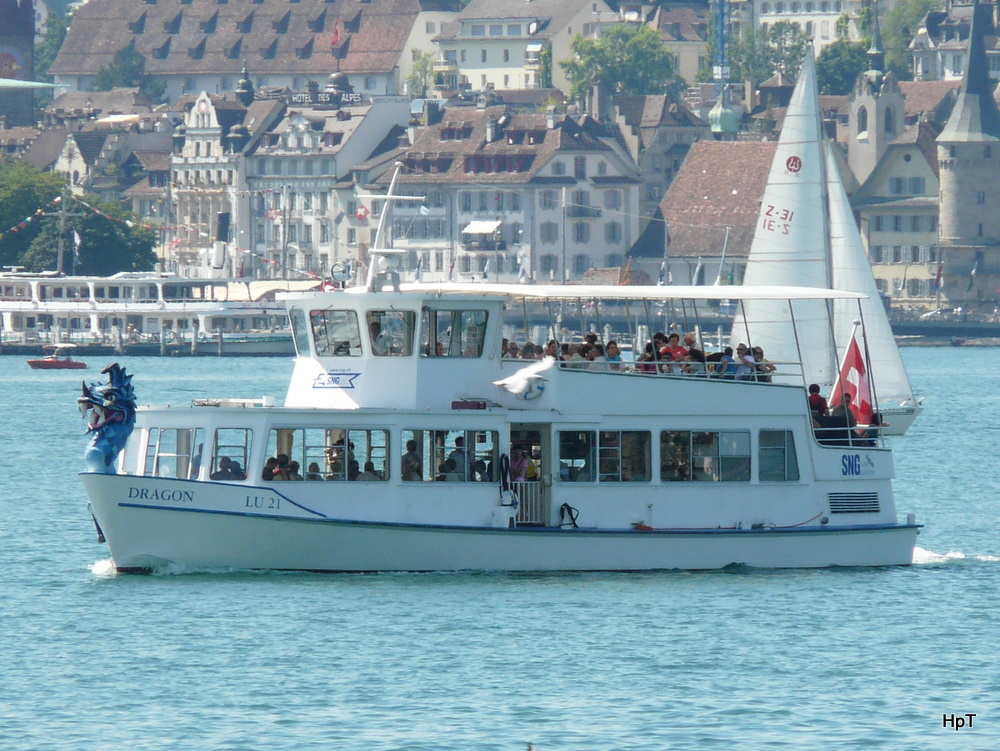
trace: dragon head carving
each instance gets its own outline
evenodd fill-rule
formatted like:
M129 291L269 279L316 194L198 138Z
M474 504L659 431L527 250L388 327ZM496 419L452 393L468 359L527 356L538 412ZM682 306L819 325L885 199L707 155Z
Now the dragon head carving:
M83 382L83 392L78 402L81 413L88 421L88 433L92 434L92 439L85 452L86 471L113 474L115 459L124 447L134 427L136 416L135 393L131 384L132 376L127 374L116 362L103 369L102 374L109 376L106 384Z

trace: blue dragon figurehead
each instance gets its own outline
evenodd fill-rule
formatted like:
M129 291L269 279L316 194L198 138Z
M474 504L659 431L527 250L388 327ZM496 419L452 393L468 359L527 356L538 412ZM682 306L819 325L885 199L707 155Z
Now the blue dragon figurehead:
M135 393L131 384L132 376L127 374L116 362L103 369L102 374L108 375L108 382L104 384L83 382L83 395L77 400L81 413L88 421L88 433L92 434L91 442L85 451L86 471L98 473L115 474L114 463L133 430L136 417Z

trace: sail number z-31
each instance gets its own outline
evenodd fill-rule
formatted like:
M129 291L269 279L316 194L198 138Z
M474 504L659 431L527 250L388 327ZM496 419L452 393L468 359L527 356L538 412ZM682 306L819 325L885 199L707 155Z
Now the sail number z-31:
M766 230L786 235L789 235L790 224L794 216L794 211L777 207L772 205L766 205L762 222L762 228Z

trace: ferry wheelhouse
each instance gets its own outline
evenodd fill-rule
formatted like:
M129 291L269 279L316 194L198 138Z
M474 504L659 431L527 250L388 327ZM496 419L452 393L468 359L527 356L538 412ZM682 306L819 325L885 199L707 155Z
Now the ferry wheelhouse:
M552 312L558 338L578 315L596 324L613 309L636 333L664 304L680 311L686 328L698 332L697 314L724 299L785 300L793 320L798 301L859 299L855 293L799 288L737 287L613 287L391 284L384 279L366 288L285 295L298 355L283 406L264 400L201 399L185 407L139 408L136 426L111 473L82 473L96 524L106 537L118 571L142 571L170 564L186 569L243 568L334 572L469 570L525 571L715 569L736 564L758 567L876 566L910 564L919 527L912 516L899 521L892 489L893 456L876 435L851 429L832 439L816 434L802 383L737 380L654 367L650 373L629 363L532 362L501 357L504 331L522 340L529 319L542 309ZM276 475L274 458L299 465ZM794 373L797 363L776 363L779 373Z

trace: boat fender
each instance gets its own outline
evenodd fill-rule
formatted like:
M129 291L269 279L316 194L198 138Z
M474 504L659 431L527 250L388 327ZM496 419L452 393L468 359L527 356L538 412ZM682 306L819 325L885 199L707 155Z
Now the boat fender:
M578 528L577 519L579 515L579 511L567 503L563 503L560 508L560 527L567 527Z

